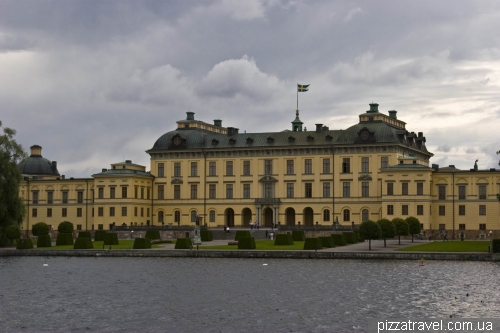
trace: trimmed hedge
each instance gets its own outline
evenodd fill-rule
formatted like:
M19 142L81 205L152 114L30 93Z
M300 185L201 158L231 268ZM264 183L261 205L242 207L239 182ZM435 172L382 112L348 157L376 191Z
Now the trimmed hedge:
M60 223L58 227L58 232L61 233L72 233L74 232L74 228L73 223L72 223L68 221L64 221Z
M327 236L325 237L319 237L319 238L321 242L323 247L326 248L331 248L335 247L335 243L332 237Z
M491 242L491 249L492 253L500 253L500 239L493 239Z
M73 240L73 236L72 233L59 233L57 236L56 242L56 246L67 245L72 245L74 244Z
M49 233L49 227L46 223L42 222L41 222L34 224L32 227L32 234L35 236L48 235Z
M240 231L236 231L235 238L234 240L238 241L243 238L247 238L251 237L250 231L246 230L238 230Z
M82 231L78 233L78 237L76 238L87 238L91 239L91 233L87 231Z
M192 247L192 240L189 238L178 238L175 245L175 249L191 249Z
M291 234L277 234L276 237L274 244L275 245L293 245L294 243Z
M104 239L104 237L107 232L108 231L102 230L99 230L95 231L94 237L94 241L103 241Z
M118 245L119 243L118 238L118 234L116 233L106 233L104 236L104 245Z
M159 230L147 230L144 238L150 238L148 239L153 240L157 239L159 240L161 239L160 232Z
M295 241L305 241L306 238L305 233L303 230L293 230L292 233L292 240Z
M254 237L245 237L247 238L242 238L238 240L238 249L256 249L256 245L255 242Z
M304 250L315 250L322 249L322 244L320 239L318 238L306 238L304 244Z
M37 243L37 248L47 247L51 247L51 239L50 235L40 235L42 236L38 236Z
M137 238L134 240L133 249L150 249L151 247L151 242L149 238Z
M72 248L77 249L93 249L93 244L90 238L84 237L80 237L75 240L74 247Z
M332 234L331 236L333 239L336 246L343 246L347 245L346 239L344 235L345 234Z
M352 232L344 232L343 234L346 240L346 243L349 244L355 244L359 241L357 241L357 237L356 233Z
M203 242L212 241L213 239L213 235L211 230L202 230L200 231L201 241Z
M18 239L16 249L33 249L33 244L31 239Z

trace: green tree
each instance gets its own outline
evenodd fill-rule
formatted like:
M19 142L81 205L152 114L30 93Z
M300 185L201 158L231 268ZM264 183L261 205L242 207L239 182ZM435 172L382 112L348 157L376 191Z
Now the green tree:
M396 236L398 236L399 244L401 244L400 239L401 236L405 236L409 234L409 228L408 224L404 219L400 218L394 218L392 221L395 227L396 232Z
M394 224L390 220L386 219L382 219L377 221L381 229L381 237L383 238L384 242L384 247L386 247L386 239L389 238L393 238L396 236L396 232Z
M42 222L38 222L32 226L32 234L35 236L41 236L48 235L49 233L49 227L46 223Z
M409 233L411 234L412 238L412 242L414 242L414 235L416 234L420 234L421 230L421 226L420 221L416 218L412 216L405 218L409 228Z
M14 140L15 130L5 127L1 136L0 134L0 246L5 246L8 242L6 235L6 228L10 225L20 225L23 220L25 209L19 194L19 186L22 176L17 166L20 161L27 156L20 144ZM2 123L0 120L0 127L2 127Z
M371 240L374 239L379 239L381 236L381 229L378 223L375 222L370 220L367 220L362 222L359 228L359 232L364 239L368 239L369 241L369 250L371 250Z
M68 221L62 221L58 226L58 232L61 233L73 233L74 229L73 223L72 223Z
M13 241L21 238L21 230L19 226L17 225L9 225L9 226L5 228L5 234L7 239L11 242Z

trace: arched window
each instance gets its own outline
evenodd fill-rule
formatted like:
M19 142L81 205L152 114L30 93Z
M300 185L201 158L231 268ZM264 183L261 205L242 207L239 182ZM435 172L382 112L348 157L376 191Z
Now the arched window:
M362 221L365 221L369 219L369 213L368 209L363 209L362 212Z
M323 221L330 221L330 211L329 209L325 209L323 212Z
M212 209L209 213L209 221L211 222L215 222L215 211L213 210Z
M191 210L191 222L196 222L197 213L194 209L192 212Z
M159 223L163 223L164 221L164 213L163 211L159 211L158 214L158 221Z
M343 212L343 221L350 221L350 211L349 209L345 209Z
M174 214L174 222L176 223L180 223L180 211L175 211Z

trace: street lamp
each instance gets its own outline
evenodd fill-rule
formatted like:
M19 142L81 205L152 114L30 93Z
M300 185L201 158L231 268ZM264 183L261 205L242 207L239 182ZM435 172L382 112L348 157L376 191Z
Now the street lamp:
M299 230L300 228L301 222L299 220L298 222Z

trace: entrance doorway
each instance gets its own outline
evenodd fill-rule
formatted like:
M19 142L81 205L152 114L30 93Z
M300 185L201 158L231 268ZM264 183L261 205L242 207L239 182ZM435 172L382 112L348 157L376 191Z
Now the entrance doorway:
M286 210L285 217L286 215L286 220L285 222L287 226L295 226L295 210L292 208L287 208Z
M234 210L231 208L227 208L225 211L225 225L229 227L234 227Z
M268 207L269 208L265 208L264 213L264 226L267 227L272 227L273 221L273 209Z
M252 213L250 209L248 208L244 208L242 211L242 226L247 227L249 227L249 223L251 219Z
M303 213L304 221L304 225L307 226L313 226L314 224L313 220L314 218L314 214L312 208L308 207L304 209Z

